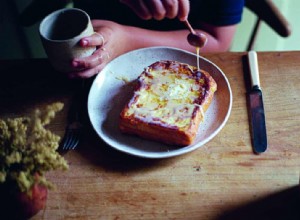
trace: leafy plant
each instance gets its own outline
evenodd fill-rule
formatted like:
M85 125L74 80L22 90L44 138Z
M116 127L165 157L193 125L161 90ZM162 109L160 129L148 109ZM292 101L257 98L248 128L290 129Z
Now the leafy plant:
M0 183L6 183L15 188L21 192L27 192L37 183L45 186L48 188L52 186L51 182L47 181L44 175L47 171L59 169L64 170L68 169L68 165L64 158L56 151L59 145L60 137L44 127L50 123L58 111L62 110L63 104L58 102L47 106L44 110L37 109L30 117L10 118L4 120L0 119Z

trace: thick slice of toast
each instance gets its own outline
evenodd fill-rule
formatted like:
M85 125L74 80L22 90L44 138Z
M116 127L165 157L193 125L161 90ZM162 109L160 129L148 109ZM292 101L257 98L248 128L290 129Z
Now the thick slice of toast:
M210 74L203 70L198 71L196 67L175 61L169 61L167 60L154 63L145 69L138 78L138 84L133 96L120 114L120 122L119 126L121 131L128 134L134 134L144 138L170 144L183 146L192 144L197 134L198 128L201 121L213 98L214 94L217 89L217 84Z

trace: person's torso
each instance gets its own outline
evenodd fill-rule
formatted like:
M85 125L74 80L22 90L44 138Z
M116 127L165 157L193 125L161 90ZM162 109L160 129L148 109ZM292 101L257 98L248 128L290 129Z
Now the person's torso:
M186 27L177 19L164 19L160 21L154 20L156 19L146 20L140 19L129 7L119 2L119 0L74 0L74 6L83 9L89 14L92 19L99 19L110 20L121 24L141 27L149 29L160 30L170 30L183 29ZM193 24L193 21L201 21L216 25L228 25L238 23L241 19L242 12L244 4L244 0L190 0L190 10L189 19Z

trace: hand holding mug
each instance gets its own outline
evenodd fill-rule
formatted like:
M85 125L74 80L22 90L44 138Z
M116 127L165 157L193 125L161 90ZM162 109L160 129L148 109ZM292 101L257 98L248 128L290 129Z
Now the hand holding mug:
M48 57L50 62L56 71L68 73L74 71L78 71L78 68L74 68L71 61L75 58L81 58L89 56L94 53L97 47L93 46L83 47L79 45L80 40L85 37L94 34L94 31L88 14L82 10L75 8L63 8L65 9L58 10L50 14L44 18L40 25L39 30L41 39L46 53Z

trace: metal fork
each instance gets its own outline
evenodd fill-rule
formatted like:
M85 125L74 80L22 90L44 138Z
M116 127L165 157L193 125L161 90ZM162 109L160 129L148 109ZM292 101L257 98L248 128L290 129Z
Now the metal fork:
M67 126L64 138L62 140L62 149L65 150L72 150L76 148L80 141L82 125L79 121L75 121L73 122Z
M85 84L84 80L82 80L81 85L78 92L73 98L72 104L68 115L68 124L66 128L65 134L62 140L60 145L63 150L72 150L76 148L79 143L81 138L82 130L83 126L80 120L80 118L82 111L85 94Z

